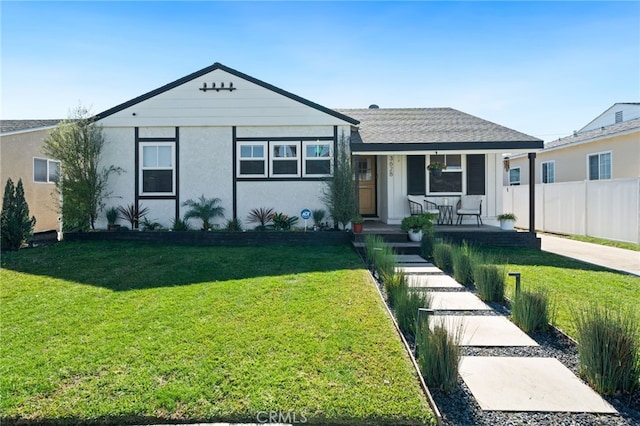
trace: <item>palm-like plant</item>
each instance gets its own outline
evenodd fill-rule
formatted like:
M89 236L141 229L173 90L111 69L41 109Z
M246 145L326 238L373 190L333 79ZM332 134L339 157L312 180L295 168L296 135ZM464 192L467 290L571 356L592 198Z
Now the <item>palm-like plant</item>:
M137 206L133 203L126 206L119 206L118 211L123 219L127 220L131 225L132 230L137 226L139 222L148 212L148 208L141 205Z
M182 203L183 207L189 207L189 209L184 216L185 221L191 218L199 218L203 221L202 230L209 230L211 227L210 220L217 217L224 217L224 213L225 209L219 205L221 201L219 198L207 198L203 195L196 200L190 199Z
M274 212L274 208L259 207L261 208L255 208L250 211L247 218L247 222L252 223L257 223L256 231L257 230L265 231L267 225L272 221L272 217Z

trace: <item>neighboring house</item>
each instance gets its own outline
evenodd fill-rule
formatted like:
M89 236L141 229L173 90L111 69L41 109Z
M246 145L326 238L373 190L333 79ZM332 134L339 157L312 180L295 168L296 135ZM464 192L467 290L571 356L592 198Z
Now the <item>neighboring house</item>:
M640 103L616 103L580 130L571 135L545 144L544 149L537 154L535 169L536 175L538 209L536 229L552 232L593 236L640 243L639 225L640 169ZM529 185L529 164L526 158L520 155L513 155L505 161L504 186ZM505 209L510 211L512 203L517 216L526 220L526 210L518 207L518 193L525 189L505 189Z
M2 195L8 178L12 178L15 184L22 178L25 194L25 198L29 206L30 214L36 217L35 232L54 230L59 231L58 211L59 203L56 194L54 181L59 169L59 162L48 158L42 153L43 142L51 131L61 120L0 120L0 176L2 187Z
M111 177L109 183L114 196L107 205L136 204L149 208L148 217L166 226L186 212L182 202L201 196L220 198L228 219L234 217L245 220L251 209L268 206L289 215L299 215L302 208L323 209L323 181L331 174L333 159L342 135L350 139L358 175L361 214L395 224L410 213L406 194L422 194L441 202L446 197L452 205L463 193L483 196L483 216L493 222L502 209L501 186L502 154L506 152L534 152L543 146L540 140L449 108L332 110L217 63L97 115L98 125L103 126L106 141L103 158L105 164L121 167L125 173ZM448 167L439 180L431 180L426 165L435 160L448 163Z

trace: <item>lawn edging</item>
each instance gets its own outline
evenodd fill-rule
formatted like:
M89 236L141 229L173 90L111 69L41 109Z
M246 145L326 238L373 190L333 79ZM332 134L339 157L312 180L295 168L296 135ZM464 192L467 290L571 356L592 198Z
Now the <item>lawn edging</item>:
M416 360L410 347L399 327L399 326L394 316L386 302L380 288L377 283L377 281L368 268L366 268L370 281L374 285L390 319L391 319L395 328L396 332L400 338L416 372L418 377L420 386L422 389L437 421L438 426L443 426L443 419L439 409L438 408L433 397L428 388Z
M241 232L219 231L103 231L94 232L64 232L63 241L138 241L198 245L223 246L248 246L277 244L284 245L336 245L349 244L352 239L352 233L340 231L322 232L293 232L271 231L259 232L253 231Z

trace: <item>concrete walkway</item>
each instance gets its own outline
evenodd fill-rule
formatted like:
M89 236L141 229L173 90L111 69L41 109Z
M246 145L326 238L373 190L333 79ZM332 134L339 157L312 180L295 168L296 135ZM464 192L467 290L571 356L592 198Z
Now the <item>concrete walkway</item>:
M613 407L556 359L535 357L467 356L461 358L459 374L483 410L511 411L618 413ZM477 347L487 346L491 347L538 346L538 344L505 317L497 315L479 315L480 310L492 310L474 294L464 289L460 291L438 291L443 289L430 286L427 290L431 297L430 309L445 311L466 311L466 315L432 315L430 327L440 323L448 330L459 335L461 345ZM447 276L435 266L412 256L398 256L397 270L403 271L411 281L427 281L431 278ZM421 288L413 285L410 290L417 291ZM426 268L431 275L425 275Z
M564 256L576 259L581 261L640 276L640 252L578 241L546 234L537 234L541 238L542 250Z

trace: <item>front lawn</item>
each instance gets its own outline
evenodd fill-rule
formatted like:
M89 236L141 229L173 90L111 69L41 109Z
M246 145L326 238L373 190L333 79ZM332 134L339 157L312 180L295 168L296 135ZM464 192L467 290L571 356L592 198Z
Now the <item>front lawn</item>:
M496 257L497 263L505 266L506 272L521 272L523 289L541 287L548 289L556 311L555 324L575 339L575 327L573 323L573 312L586 307L593 301L608 305L615 308L626 309L636 312L640 303L640 277L627 274L592 265L544 251L519 248L499 249L482 248L482 252ZM506 293L510 298L515 287L514 279L508 276Z
M177 421L231 421L254 422L266 418L264 412L277 412L285 418L325 424L422 424L433 419L408 358L377 293L355 253L347 247L267 247L235 248L172 246L137 243L65 243L3 255L1 276L2 344L0 351L0 420L60 423L139 423Z

